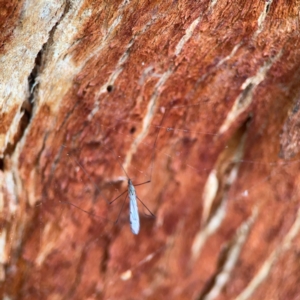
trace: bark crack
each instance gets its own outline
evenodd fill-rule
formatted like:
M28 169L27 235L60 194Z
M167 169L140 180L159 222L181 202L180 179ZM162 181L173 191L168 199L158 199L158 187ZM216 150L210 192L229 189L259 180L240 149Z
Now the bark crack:
M203 210L201 218L201 225L199 230L194 239L192 247L192 262L194 262L199 256L207 240L220 226L226 214L226 209L230 187L234 184L237 178L240 164L244 153L244 148L247 132L247 127L249 120L247 119L237 130L226 144L224 151L220 153L214 167L208 176L204 189L202 197L203 206Z
M217 298L220 294L222 290L227 283L230 279L231 273L237 264L239 256L246 241L249 235L251 229L257 217L258 213L258 209L254 208L251 216L237 229L236 233L231 242L228 243L225 249L220 253L218 264L217 271L211 280L207 285L203 293L199 296L198 300L212 300Z

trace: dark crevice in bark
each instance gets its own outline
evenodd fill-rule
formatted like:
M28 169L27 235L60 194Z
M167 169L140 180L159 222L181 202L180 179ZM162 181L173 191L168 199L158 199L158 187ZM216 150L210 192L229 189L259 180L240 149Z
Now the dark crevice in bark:
M28 89L29 93L28 97L24 101L20 109L19 114L22 114L18 125L18 129L13 139L13 143L8 143L6 148L4 152L4 156L11 156L19 142L22 138L30 122L32 115L33 108L34 102L34 94L37 87L37 83L36 79L38 75L41 62L42 53L44 52L42 48L37 55L35 60L35 64L33 69L31 73L28 78ZM4 169L4 163L3 166Z
M20 114L22 114L22 118L21 116L18 126L18 129L13 138L13 142L12 143L8 143L4 152L4 156L11 156L20 140L21 140L28 125L30 121L31 117L31 105L27 98L23 103L20 109Z
M227 146L223 152L219 156L219 161L216 167L217 171L217 175L219 182L219 188L213 203L211 209L207 223L213 216L224 201L227 201L229 191L231 187L235 182L238 176L238 170L244 151L244 147L247 135L248 128L251 121L249 116L236 130L229 138L227 142ZM207 297L217 284L217 279L219 275L223 270L223 268L227 260L228 254L232 248L228 244L220 253L215 272L209 280L206 283L203 290L197 299L199 300L203 300ZM232 179L232 173L236 173L237 175Z

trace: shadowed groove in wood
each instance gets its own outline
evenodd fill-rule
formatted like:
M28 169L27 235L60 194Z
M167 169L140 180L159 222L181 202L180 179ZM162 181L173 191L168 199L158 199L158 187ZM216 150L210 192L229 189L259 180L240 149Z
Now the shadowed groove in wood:
M34 94L34 111L24 134L4 158L5 170L1 170L2 186L0 200L3 249L4 256L0 258L1 294L11 298L34 299L142 299L251 299L268 299L278 294L282 298L296 299L299 294L297 258L298 241L299 157L297 146L296 114L292 113L297 104L299 92L299 6L295 3L280 1L229 2L224 0L188 2L179 0L171 3L155 1L102 1L76 0L51 3L41 1L33 8L20 3L3 6L4 16L14 7L3 33L5 47L0 49L4 65L2 92L2 101L8 103L4 116L7 127L14 133L19 123L16 113L28 95L27 79L36 63L34 59L44 44L39 71L35 81L39 83ZM110 200L121 188L122 169L105 146L112 147L122 161L129 176L144 181L148 174L153 151L151 147L163 109L169 106L173 108L162 129L155 151L155 165L151 184L140 189L139 194L156 214L155 221L143 217L140 234L133 239L128 227L126 214L117 225L88 216L77 209L59 203L67 200L86 210L112 219L117 212L107 206L99 190ZM88 180L88 176L60 151L62 144L66 146L86 169L94 184ZM240 128L247 123L247 128L238 140L243 150L229 146ZM197 245L199 234L205 235L201 243ZM8 144L0 136L2 146Z

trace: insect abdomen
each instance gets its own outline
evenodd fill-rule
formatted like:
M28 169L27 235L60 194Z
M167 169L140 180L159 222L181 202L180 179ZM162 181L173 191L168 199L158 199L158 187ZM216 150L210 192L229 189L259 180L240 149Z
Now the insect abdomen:
M129 202L130 220L130 224L132 233L137 235L139 233L140 225L139 219L138 208L136 199L136 195L134 187L131 181L129 179L128 184L128 190Z

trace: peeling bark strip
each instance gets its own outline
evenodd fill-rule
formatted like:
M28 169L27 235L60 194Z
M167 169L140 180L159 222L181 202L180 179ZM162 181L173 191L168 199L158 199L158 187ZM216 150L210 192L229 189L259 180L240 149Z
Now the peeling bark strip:
M299 276L299 166L298 118L300 65L299 3L283 1L153 1L120 0L114 1L64 0L50 1L38 0L8 1L0 0L1 25L0 42L0 185L1 230L0 235L0 291L2 298L19 299L297 299L300 293ZM120 207L107 204L125 188L122 166L133 182L152 182L139 188L139 198L147 201L147 205L157 218L148 218L140 212L142 225L138 236L134 236L127 225L128 213L121 214L118 223L114 224ZM161 118L168 107L169 112L162 125ZM159 138L155 141L159 129Z

